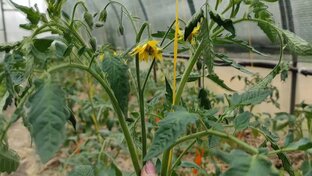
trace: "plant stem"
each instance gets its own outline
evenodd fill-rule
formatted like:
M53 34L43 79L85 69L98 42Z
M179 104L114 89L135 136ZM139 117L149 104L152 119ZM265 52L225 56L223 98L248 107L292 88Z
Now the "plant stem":
M115 1L110 0L106 6L104 8L105 10L108 6L109 5L114 3L117 4L122 7L125 11L125 13L130 20L132 26L136 35L138 34L137 29L134 23L134 19L133 18L127 9L122 3Z
M189 145L179 156L175 161L172 166L170 173L171 173L170 176L171 174L172 176L172 172L174 169L178 164L187 151L196 143L196 140L195 140L190 144Z
M176 97L174 103L172 104L177 105L178 105L182 95L182 93L184 89L185 85L192 70L200 55L203 49L205 48L206 44L205 42L201 41L201 42L195 52L192 56L189 61L189 63L182 77L176 93Z
M140 73L140 63L138 55L137 54L135 60L136 66L136 70L137 80L139 96L139 106L140 112L141 126L142 140L141 138L142 146L142 158L144 158L146 154L147 149L146 146L147 145L146 140L147 137L146 132L145 118L144 107L144 97L143 92L141 88Z
M252 154L257 154L259 153L257 149L258 148L253 147L246 143L231 135L227 134L223 132L218 131L210 129L200 132L194 133L190 135L183 137L179 138L175 143L168 148L172 148L177 145L188 140L196 138L200 138L209 135L213 135L230 140L234 142L247 151Z
M101 78L95 71L84 65L73 63L64 63L66 64L61 64L49 69L48 72L50 73L65 69L66 68L75 68L86 71L87 72L93 76L101 85L108 95L110 99L114 109L116 113L123 132L125 137L126 142L129 150L134 168L137 175L138 176L140 175L140 166L137 154L136 147L130 133L123 113L114 94L107 81Z

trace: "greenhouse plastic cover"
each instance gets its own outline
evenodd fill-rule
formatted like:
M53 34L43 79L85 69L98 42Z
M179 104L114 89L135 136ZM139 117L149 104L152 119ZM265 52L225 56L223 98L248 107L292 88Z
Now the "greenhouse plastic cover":
M151 25L151 33L156 32L159 30L166 30L174 19L175 13L175 0L120 0L118 1L125 5L132 15L141 18L136 21L143 21L148 20ZM103 28L95 29L94 33L96 36L99 43L104 43L107 41L116 46L123 48L132 46L134 42L135 38L133 30L129 21L124 14L122 23L125 30L125 35L121 36L118 32L119 22L116 17L121 17L121 8L117 5L109 7L108 14L108 20ZM291 2L294 20L295 32L300 36L310 42L312 42L312 21L310 20L312 16L312 0L297 0ZM19 40L24 36L30 34L26 31L19 28L19 24L25 23L25 19L24 15L17 11L7 10L4 13L8 41L15 41ZM257 28L255 24L247 23L242 23L235 26L238 36L242 39L252 41L254 46L270 46L270 42L266 38L263 32ZM190 18L191 12L188 0L179 0L180 18L186 21ZM91 12L98 12L110 1L104 0L85 0L86 3ZM37 4L40 10L45 11L46 8L44 0L33 0L29 1L23 0L14 0L16 3L24 5L32 5ZM277 24L281 26L281 17L278 2L274 3L268 3L270 11L273 13ZM65 5L65 11L70 15L73 7L73 5L78 1L68 0ZM193 0L195 9L198 10L205 2L205 0ZM4 9L12 9L13 7L6 1L4 1L5 4ZM3 30L0 39L3 44L4 42L4 37ZM0 23L0 29L4 29L2 23ZM213 6L215 1L210 0L210 1ZM245 11L249 9L244 8L240 11ZM77 14L82 14L82 9ZM146 17L144 14L144 9L146 13Z

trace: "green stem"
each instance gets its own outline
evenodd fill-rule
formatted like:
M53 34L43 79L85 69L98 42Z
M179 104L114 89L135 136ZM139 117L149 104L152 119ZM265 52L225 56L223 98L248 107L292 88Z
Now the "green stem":
M147 81L148 79L152 69L153 69L153 67L156 61L156 59L154 58L150 66L146 76L141 90L142 90L143 94L147 83Z
M186 83L191 72L198 59L199 58L202 51L205 47L206 45L207 44L202 41L199 45L195 52L192 56L189 61L189 63L185 71L182 76L180 83L177 90L176 97L174 104L175 105L179 104L180 99Z
M136 71L137 81L139 96L139 106L140 112L141 126L142 140L141 138L142 146L142 158L144 158L146 154L147 148L146 137L147 139L146 130L145 120L144 107L144 97L143 92L141 87L140 74L140 63L138 55L136 55L135 64L136 62Z
M172 172L174 169L178 164L182 158L186 153L196 142L196 140L195 140L190 144L189 145L179 156L175 161L173 164L173 165L170 172L171 174L169 175L172 175Z
M130 20L132 26L134 30L136 35L138 34L136 27L134 23L134 19L133 18L125 6L121 3L116 1L112 1L110 0L110 2L108 2L108 4L103 8L105 9L111 4L115 3L116 4L120 5L125 11L125 13Z
M159 175L164 176L168 176L167 174L169 162L168 164L169 160L169 158L171 150L169 149L168 149L163 152L162 161L161 170L161 174Z
M218 131L210 129L200 132L194 133L184 137L179 138L175 143L168 148L172 148L177 145L191 139L200 138L206 136L210 134L210 135L214 135L219 137L227 139L234 142L240 146L242 148L252 154L258 154L259 152L256 147L251 146L248 144L231 135Z
M123 113L114 94L107 81L103 79L94 71L88 67L84 65L73 63L64 63L66 64L61 64L49 69L48 72L50 73L65 69L66 68L74 68L86 71L90 74L99 82L110 98L111 102L116 113L121 127L124 134L125 138L131 157L132 161L135 171L138 176L140 175L140 166L137 154L136 147L130 133Z
M82 5L85 10L85 11L89 11L88 10L84 4L84 2L81 1L77 2L74 6L74 8L72 12L71 21L70 26L72 26L74 22L75 13L77 9L78 5Z
M285 148L283 149L275 150L268 152L267 156L268 154L268 156L275 155L280 153L284 153L295 152L299 150L296 148Z

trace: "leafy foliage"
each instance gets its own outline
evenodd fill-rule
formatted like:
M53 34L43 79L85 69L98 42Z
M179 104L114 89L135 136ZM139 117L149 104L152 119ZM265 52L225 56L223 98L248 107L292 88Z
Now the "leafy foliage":
M78 165L80 166L76 166L68 175L69 176L94 176L94 171L92 167L93 166L87 165Z
M234 91L234 90L230 88L225 84L223 80L220 79L218 75L214 74L211 74L207 76L209 79L217 84L221 87L229 91Z
M219 151L214 151L215 155L225 162L229 164L229 169L225 171L222 175L223 176L243 175L248 176L260 176L264 175L271 176L277 176L279 175L277 170L268 159L268 158L263 155L257 155L251 156L244 152L239 150L234 150L230 152L232 153L226 153Z
M301 55L312 55L312 45L306 41L295 34L289 31L285 30L283 30L283 34L286 40L288 49L294 53L294 54Z
M268 8L268 6L262 2L258 1L255 1L252 5L254 13L255 13L255 18L260 19L271 24L275 24L274 17L273 19L273 14L267 10ZM275 42L277 37L277 33L276 29L272 27L272 26L262 22L258 22L258 25L272 42Z
M36 5L35 7L36 9L20 5L15 3L11 0L10 1L14 6L15 8L19 9L19 10L27 15L27 19L31 22L28 24L24 24L19 26L25 29L31 29L35 28L38 24L41 18L41 15Z
M64 93L60 87L56 84L50 81L40 83L38 88L34 94L29 98L29 102L27 104L29 111L27 114L27 121L30 125L30 129L31 135L34 139L38 153L40 157L43 162L47 162L59 149L65 139L65 125L68 118L70 114L67 109Z
M249 126L249 122L252 115L250 112L244 112L240 114L234 119L234 126L237 131L240 131L245 129Z
M0 172L5 172L10 173L16 171L20 163L20 158L16 152L10 149L8 149L8 147L2 144L1 140L0 143Z
M232 107L233 106L239 106L254 105L258 104L265 100L271 93L271 90L269 89L257 89L259 90L255 90L247 91L241 94L234 93L232 96L230 102Z
M218 24L220 26L221 26L228 31L234 36L236 35L235 28L233 24L233 21L230 19L224 19L218 14L211 11L210 10L209 14L212 20Z
M144 159L145 161L149 160L158 155L163 151L169 148L182 134L186 132L186 129L189 124L194 123L197 119L196 114L195 114L188 112L184 109L178 109L173 112L169 112L163 120L162 120L158 123L159 127L159 128L156 132L155 137L151 146L147 154Z
M127 115L128 107L128 97L130 90L128 71L128 66L123 62L122 58L117 57L113 56L107 56L102 63L102 69L106 75L111 87L115 95L124 114Z

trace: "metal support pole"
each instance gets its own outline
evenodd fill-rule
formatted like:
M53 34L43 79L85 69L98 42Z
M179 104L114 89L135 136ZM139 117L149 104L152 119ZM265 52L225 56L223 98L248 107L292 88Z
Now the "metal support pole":
M195 14L196 11L195 6L193 0L187 0L188 4L191 14L191 15Z
M7 40L6 25L5 20L5 16L3 4L4 4L3 1L4 0L1 0L1 7L2 21L3 27L4 41L6 44Z
M292 32L296 32L295 31L292 8L290 0L280 0L279 3L281 14L282 25L283 29L286 29ZM292 70L291 71L292 75L291 76L291 84L290 103L290 113L293 114L295 109L296 100L297 82L298 77L297 73L298 73L296 69ZM293 68L297 68L298 59L297 55L292 54L292 66Z

